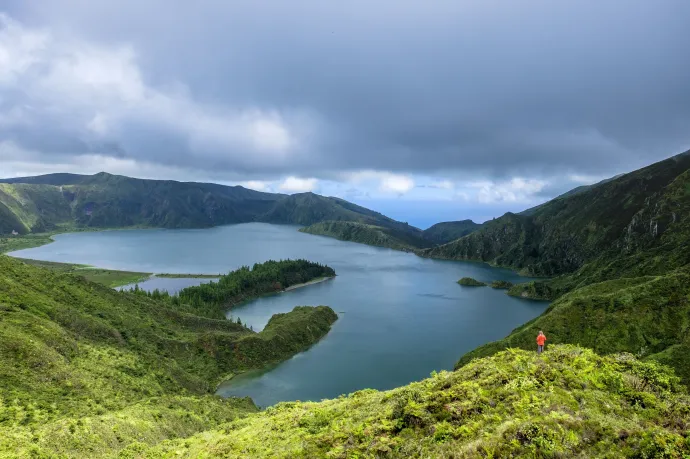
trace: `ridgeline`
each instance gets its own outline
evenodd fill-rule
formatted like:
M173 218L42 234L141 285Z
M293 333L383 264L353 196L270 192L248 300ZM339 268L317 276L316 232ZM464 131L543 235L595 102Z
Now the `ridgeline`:
M20 235L90 228L104 229L142 227L177 228L202 228L234 223L259 222L306 225L328 220L358 222L406 231L415 234L422 231L373 211L338 198L320 196L310 192L288 195L260 192L237 186L224 186L219 184L138 179L104 173L94 175L56 174L0 180L0 235L11 235L13 231Z

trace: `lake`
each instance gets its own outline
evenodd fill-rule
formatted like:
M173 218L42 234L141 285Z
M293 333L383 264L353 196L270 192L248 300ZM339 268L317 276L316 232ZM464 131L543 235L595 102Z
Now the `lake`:
M295 226L250 223L197 230L132 230L74 233L55 236L55 242L46 246L14 252L14 256L43 260L87 264L110 269L164 273L217 274L270 259L303 258L329 265L336 270L337 277L329 281L258 299L233 309L230 314L259 331L274 313L290 311L296 305L328 305L338 313L339 318L328 335L308 350L272 368L238 376L220 386L217 392L223 396L251 396L257 404L264 407L281 401L331 398L365 388L389 389L428 377L433 370L451 369L462 354L484 343L504 337L513 329L543 312L548 304L506 296L505 291L482 287L463 287L455 282L466 275L483 281L506 280L516 283L526 280L513 272L479 263L430 260L407 253L300 233ZM154 279L139 285L144 288L161 288L174 291L209 279Z

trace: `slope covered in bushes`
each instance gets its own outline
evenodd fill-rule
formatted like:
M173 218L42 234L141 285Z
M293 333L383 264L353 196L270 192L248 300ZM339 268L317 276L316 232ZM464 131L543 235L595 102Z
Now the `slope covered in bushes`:
M510 267L531 275L552 276L575 272L589 262L601 259L608 262L636 256L649 264L655 260L652 253L672 237L679 244L687 245L690 214L690 151L591 187L583 191L554 199L526 214L508 213L497 219L487 222L478 230L453 242L423 251L422 255L435 258L484 261L496 265ZM599 280L624 275L624 266L617 266Z
M30 451L55 451L70 457L112 456L133 441L155 442L166 438L183 437L256 410L251 400L223 401L212 395L218 383L234 373L283 360L308 347L327 333L337 316L329 307L297 307L293 312L274 316L262 333L255 333L239 324L192 314L170 303L107 288L71 274L64 274L31 266L6 256L0 256L0 451L0 457L29 455Z
M572 457L588 458L605 457L683 457L689 453L690 402L684 388L670 370L654 362L640 362L627 353L602 358L589 350L566 345L550 347L541 357L532 352L514 350L504 351L490 358L476 360L454 372L441 372L426 380L386 392L364 390L337 399L314 403L281 403L261 413L243 418L185 440L165 442L153 448L132 447L129 452L147 457L312 458L316 457L357 458Z
M423 238L421 232L411 228L407 229L391 228L358 222L344 221L324 221L300 229L301 232L317 235L329 236L341 240L361 243L369 245L401 250L411 251L417 249L432 246L431 242Z
M540 329L555 342L582 345L604 354L628 351L646 360L657 360L672 366L685 384L690 384L690 273L686 270L680 270L666 275L616 279L579 288L555 300L544 314L519 327L504 339L483 345L460 358L458 366L465 364L473 358L487 356L509 347L533 349L536 335Z

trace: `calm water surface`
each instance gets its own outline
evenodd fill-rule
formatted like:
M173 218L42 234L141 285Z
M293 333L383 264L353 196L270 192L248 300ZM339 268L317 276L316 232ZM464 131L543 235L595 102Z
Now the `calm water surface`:
M273 313L290 311L296 305L330 305L340 316L328 335L307 351L265 371L248 373L223 384L217 392L224 396L250 396L262 407L286 400L319 400L365 388L388 389L427 377L433 370L450 369L462 354L486 342L504 337L514 328L543 312L547 304L508 297L502 290L458 286L456 282L460 277L469 276L483 281L504 280L519 282L525 280L512 272L477 263L454 262L423 259L411 254L300 233L296 227L252 223L199 230L131 230L57 235L54 244L16 252L15 256L52 261L83 263L105 268L159 273L222 273L269 259L304 258L330 265L338 276L333 280L256 300L234 309L231 314L256 329L261 330ZM209 279L170 279L154 278L140 287L167 289L172 292Z

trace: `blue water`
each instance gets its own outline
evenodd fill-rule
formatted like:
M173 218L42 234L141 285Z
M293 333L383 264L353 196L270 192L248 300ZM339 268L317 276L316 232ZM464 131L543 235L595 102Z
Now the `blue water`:
M504 337L513 329L543 312L547 304L509 297L504 291L483 287L462 287L455 282L466 275L483 281L502 280L517 282L526 280L512 272L478 263L431 260L406 253L300 233L292 226L252 223L199 230L134 230L56 235L54 244L16 252L11 255L42 260L81 263L107 268L158 273L221 273L270 259L303 258L327 264L336 270L336 279L275 295L261 298L231 310L228 314L260 331L273 313L290 311L296 305L329 305L338 313L339 319L325 338L305 352L270 369L241 375L220 386L218 393L224 396L251 396L261 407L287 400L319 400L365 388L388 389L427 377L433 370L450 369L462 354L484 343ZM155 279L140 284L141 288L177 290L209 279Z

